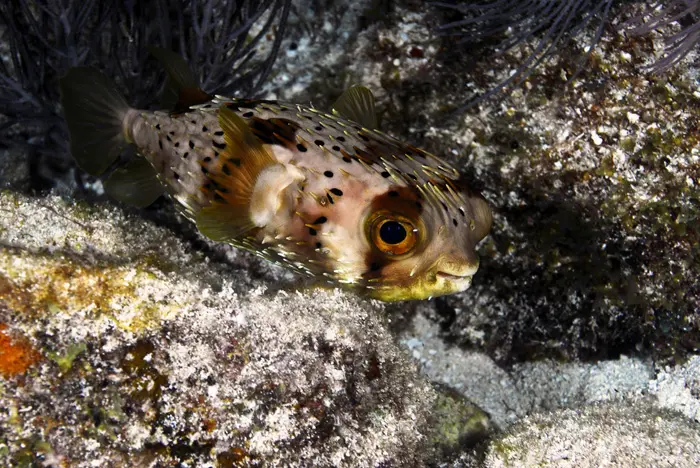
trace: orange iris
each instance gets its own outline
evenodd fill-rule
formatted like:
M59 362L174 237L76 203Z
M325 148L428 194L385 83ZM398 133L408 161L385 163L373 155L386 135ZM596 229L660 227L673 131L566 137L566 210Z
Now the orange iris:
M417 241L417 230L413 222L403 216L384 212L376 212L370 219L370 237L373 244L383 253L392 256L404 255L413 249Z

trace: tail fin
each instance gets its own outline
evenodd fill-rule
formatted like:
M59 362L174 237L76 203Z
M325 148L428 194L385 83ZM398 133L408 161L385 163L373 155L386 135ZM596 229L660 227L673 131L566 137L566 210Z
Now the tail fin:
M121 151L127 142L123 127L124 114L131 108L119 93L111 80L96 70L84 67L71 68L60 81L61 101L70 134L71 151L79 166L87 172L94 175L101 175L118 158Z

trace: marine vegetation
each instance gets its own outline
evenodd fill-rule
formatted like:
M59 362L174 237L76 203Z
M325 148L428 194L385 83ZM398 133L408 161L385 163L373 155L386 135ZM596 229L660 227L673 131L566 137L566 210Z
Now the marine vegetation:
M135 145L139 154L108 177L105 190L119 200L145 207L166 191L177 202L182 213L210 238L245 248L303 274L360 289L381 300L421 299L467 290L479 265L475 247L491 227L491 213L484 200L459 181L460 173L438 157L388 136L378 130L373 96L367 88L356 86L343 93L329 114L309 106L273 101L232 98L204 93L184 59L164 49L150 48L170 72L164 96L175 103L171 112L137 110L130 107L107 77L90 68L72 68L61 81L61 99L71 136L71 150L81 168L94 175L101 175L114 164L127 142Z
M663 55L649 67L658 72L666 70L680 61L694 49L700 39L700 0L671 0L656 2L638 2L647 6L644 12L635 18L616 24L611 15L612 6L620 2L613 0L493 0L486 2L472 2L459 0L450 2L434 2L435 6L446 9L449 20L438 28L441 34L457 37L462 46L504 53L522 44L532 42L532 47L510 76L460 108L459 112L509 87L516 87L524 82L537 66L561 50L571 40L585 33L590 22L596 24L594 35L586 40L585 54L589 54L597 44L608 25L624 29L633 35L643 35L677 21L682 25L680 32L665 38L665 49ZM581 60L578 70L568 81L575 79L584 64Z
M0 41L6 48L7 60L0 60L0 146L26 146L35 169L32 189L43 189L53 181L43 179L36 168L70 164L66 144L68 140L65 125L56 104L59 97L58 80L72 66L98 66L124 89L137 91L127 97L139 108L152 106L163 81L163 71L148 54L146 46L168 47L184 56L205 85L226 93L238 92L250 96L255 95L261 84L270 73L285 32L291 0L267 0L256 2L229 0L146 2L111 0L43 0L35 2L9 0L0 2Z

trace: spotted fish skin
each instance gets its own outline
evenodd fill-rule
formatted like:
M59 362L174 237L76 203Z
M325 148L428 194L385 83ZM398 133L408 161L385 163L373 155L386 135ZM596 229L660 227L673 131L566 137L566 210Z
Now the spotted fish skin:
M376 119L360 101L370 95L354 90L356 109L327 113L309 106L273 101L236 99L220 96L170 112L133 110L113 97L106 104L111 106L121 134L153 168L158 182L205 235L249 250L302 274L320 278L332 284L347 285L382 300L422 299L466 290L480 263L474 247L488 233L492 216L484 199L461 184L459 172L436 156L343 116L352 113L371 126ZM69 88L63 95L72 96Z

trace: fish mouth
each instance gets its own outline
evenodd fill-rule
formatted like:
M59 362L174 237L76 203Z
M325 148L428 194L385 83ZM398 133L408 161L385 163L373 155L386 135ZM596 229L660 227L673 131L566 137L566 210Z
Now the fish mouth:
M472 274L461 275L457 275L449 273L442 271L438 271L436 274L437 278L446 280L456 282L467 280L471 281Z

